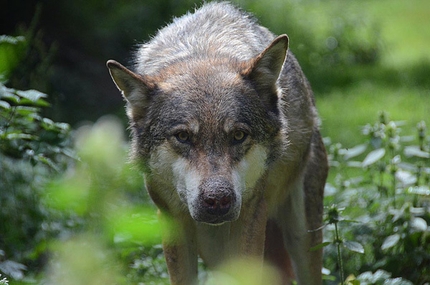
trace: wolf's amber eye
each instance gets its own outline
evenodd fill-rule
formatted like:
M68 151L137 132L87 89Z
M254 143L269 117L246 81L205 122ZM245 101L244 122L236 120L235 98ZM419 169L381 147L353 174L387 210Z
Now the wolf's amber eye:
M244 141L247 137L247 134L245 132L238 130L233 132L233 138L235 143L240 143Z
M184 131L180 131L182 132L178 132L175 136L176 138L179 142L184 143L188 142L190 137L188 132Z

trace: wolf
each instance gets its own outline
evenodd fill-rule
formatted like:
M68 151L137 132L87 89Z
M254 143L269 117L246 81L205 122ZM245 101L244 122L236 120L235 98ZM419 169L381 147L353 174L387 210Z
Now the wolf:
M290 284L294 278L301 285L321 285L322 251L310 249L322 241L321 227L323 211L323 192L328 170L326 153L319 130L319 120L311 88L296 59L288 49L288 35L276 36L258 23L252 15L227 2L205 3L193 12L178 18L158 32L150 41L139 46L132 70L111 59L106 63L112 79L125 98L132 136L131 156L140 165L145 178L146 189L159 210L160 219L172 219L179 229L176 234L166 232L163 236L163 246L171 284L196 284L198 256L212 269L227 260L238 257L253 258L273 264L283 275L283 284Z

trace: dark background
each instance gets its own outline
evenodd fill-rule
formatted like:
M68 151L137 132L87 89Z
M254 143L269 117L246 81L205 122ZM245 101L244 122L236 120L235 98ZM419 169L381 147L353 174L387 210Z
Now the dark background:
M149 39L158 28L170 21L172 15L180 15L195 5L190 1L168 1L164 0L136 1L66 1L62 0L28 1L2 1L1 7L8 7L0 10L0 34L13 35L26 35L26 39L31 42L31 51L14 73L7 85L23 90L33 88L49 94L53 108L47 111L54 120L67 122L73 125L84 120L95 120L102 115L109 113L115 113L122 117L122 98L110 78L105 63L108 59L115 59L127 65L131 62L132 53L137 44Z

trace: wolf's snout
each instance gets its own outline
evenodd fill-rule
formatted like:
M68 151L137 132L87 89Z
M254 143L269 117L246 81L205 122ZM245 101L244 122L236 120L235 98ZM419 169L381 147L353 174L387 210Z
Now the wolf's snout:
M232 206L236 201L236 197L234 193L234 189L232 184L228 181L222 178L209 178L202 183L199 188L200 193L199 198L201 208L205 214L209 223L211 219L219 220L217 218L222 218L227 215L228 215Z

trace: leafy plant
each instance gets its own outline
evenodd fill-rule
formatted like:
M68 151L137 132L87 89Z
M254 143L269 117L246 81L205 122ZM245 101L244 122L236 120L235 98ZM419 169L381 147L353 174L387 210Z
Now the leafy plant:
M345 219L341 216L341 212L345 209L340 209L333 205L327 211L326 225L330 225L334 227L334 236L332 241L324 242L312 248L311 250L319 249L333 244L336 248L337 254L337 263L339 270L340 279L344 280L345 274L344 270L342 254L342 247L346 248L352 252L363 254L364 250L363 246L359 243L354 241L346 240L342 238L341 233L339 226L340 222L344 222L351 223L356 222L349 220ZM334 278L325 278L329 280Z
M73 156L73 151L67 147L67 138L70 129L68 124L62 123L57 123L40 115L41 107L46 107L50 105L45 100L47 95L36 90L30 90L24 91L8 88L0 84L0 106L1 110L0 125L0 139L2 142L0 149L3 154L14 159L27 159L34 164L38 162L45 164L54 170L59 171L59 166L54 162L57 155Z
M0 58L3 58L0 62L0 82L5 81L13 70L19 63L24 52L26 46L25 37L13 37L5 35L0 35Z
M430 160L430 138L426 133L425 122L420 122L417 126L417 136L401 136L403 122L389 121L385 113L381 113L378 122L363 127L363 133L367 138L367 143L344 149L340 144L329 144L332 173L331 181L326 188L326 203L335 204L344 209L343 214L350 220L354 220L359 223L347 223L342 228L342 235L363 244L364 255L360 256L343 255L339 252L326 247L326 259L329 264L336 264L334 261L340 258L345 262L339 264L342 281L342 266L349 273L383 270L404 281L411 280L417 285L430 281L429 265L430 261L430 230L428 226L430 219L429 192ZM333 210L333 206L328 212L329 218ZM378 283L363 283L367 284L380 284ZM335 233L339 230L335 227Z
M348 281L349 283L347 284L358 285L413 285L413 283L409 281L405 280L401 278L391 278L392 274L383 270L377 270L377 271L373 273L369 271L367 272L362 273L358 276L355 278L351 276Z
M38 261L43 251L43 242L50 233L43 225L49 213L48 209L43 206L40 199L44 184L55 174L65 169L69 162L68 158L74 157L73 151L70 147L69 137L70 129L68 125L63 123L57 123L41 115L42 108L50 106L46 100L47 95L35 90L22 91L7 87L0 81L0 204L0 234L0 271L15 279L20 279L24 276L23 272L29 267L33 268L39 266ZM6 82L12 68L17 65L21 55L23 39L4 36L0 38L0 63L8 62L1 66L1 79ZM9 58L5 62L3 57Z
M1 280L0 278L0 285L8 285L9 284L7 279L6 278L2 278ZM1 275L0 273L0 277L1 279Z

